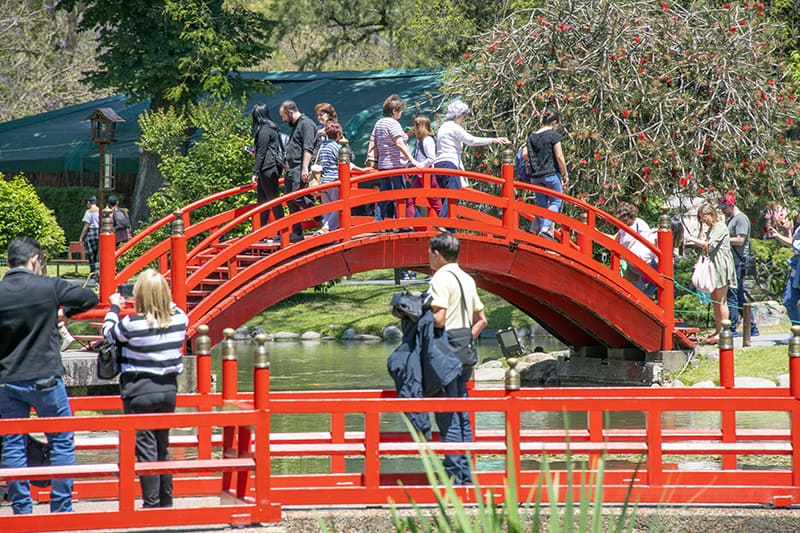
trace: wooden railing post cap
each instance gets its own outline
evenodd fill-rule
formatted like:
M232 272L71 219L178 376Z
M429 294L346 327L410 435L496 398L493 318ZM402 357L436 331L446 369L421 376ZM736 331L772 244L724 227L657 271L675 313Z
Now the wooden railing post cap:
M183 215L182 211L176 210L173 214L175 217L171 224L172 235L183 235L185 229L183 219L182 217Z
M269 353L269 349L267 345L268 338L266 334L260 333L255 336L256 347L253 354L254 368L270 368Z
M513 150L509 148L505 148L502 153L502 164L507 165L514 165L515 154Z
M788 348L788 353L789 357L800 357L800 325L793 325L791 328L792 336L789 341Z
M719 335L719 349L734 349L733 338L733 334L730 329L731 324L731 320L724 320L721 322L722 330Z
M204 324L197 327L198 336L195 342L195 351L197 355L209 355L211 352L211 339L208 334L209 332L209 327Z
M233 328L225 328L223 331L224 339L221 344L221 356L223 360L236 360L238 359L233 338L235 331Z
M504 385L506 390L519 390L521 387L521 377L520 372L515 368L519 361L515 358L508 358L507 363L509 367L505 375Z

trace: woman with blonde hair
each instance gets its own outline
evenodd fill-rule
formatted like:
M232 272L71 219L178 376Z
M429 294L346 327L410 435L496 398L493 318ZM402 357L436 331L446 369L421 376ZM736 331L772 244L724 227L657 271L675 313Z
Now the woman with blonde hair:
M188 322L187 315L172 302L169 285L163 276L152 268L141 273L133 288L133 296L135 313L120 319L120 309L125 299L117 292L109 297L110 308L104 320L102 331L107 340L120 346L120 389L125 414L175 412L177 389L177 377L183 370L182 354ZM167 461L168 458L169 429L137 430L136 441L136 457L139 462ZM144 508L172 507L172 476L168 474L147 476L140 476L140 481Z
M699 233L702 233L704 225L706 229L704 239L692 237L690 234L685 237L685 242L699 247L703 252L707 253L714 268L715 280L715 287L710 296L714 310L715 324L715 331L713 335L705 339L706 343L712 344L717 342L719 334L722 330L722 321L729 319L729 311L727 305L727 294L729 286L735 286L737 281L728 228L722 215L711 203L705 202L698 207L697 216L700 223Z
M414 120L414 133L416 140L413 158L427 168L432 166L436 156L436 141L431 126L430 119L426 116L417 116ZM406 205L406 218L412 218L416 216L416 199L412 194L408 199ZM427 199L428 204L438 216L441 209L441 200L435 196ZM422 175L410 175L409 188L421 188L423 183ZM431 188L438 188L438 183L436 177L431 174Z

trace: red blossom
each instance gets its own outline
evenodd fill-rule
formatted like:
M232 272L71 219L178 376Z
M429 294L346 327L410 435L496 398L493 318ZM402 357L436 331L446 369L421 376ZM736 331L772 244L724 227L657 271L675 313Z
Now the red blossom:
M650 168L648 167L644 167L640 170L642 170L642 173L647 174L650 172Z
M640 140L640 141L644 142L648 140L647 136L645 132L639 132L638 136Z
M516 82L516 86L519 88L520 88L524 85L524 81L523 80L519 80Z
M789 116L786 120L786 122L788 125L792 125L793 123L793 119L790 117Z
M623 109L621 112L621 113L624 118L628 118L630 114L630 113L627 109Z
M597 160L601 160L602 156L600 152L595 152L594 154L594 158Z
M468 59L470 58L470 54L468 53L464 53L463 56L464 59Z
M637 43L641 43L642 40L640 36L637 35L633 37L633 41Z
M587 160L585 159L580 159L579 164L583 166L585 166L587 164Z
M688 185L688 181L685 177L681 177L679 180L679 184L681 187L685 187Z
M598 200L598 204L600 205L604 205L606 201L606 199L602 197L601 196Z

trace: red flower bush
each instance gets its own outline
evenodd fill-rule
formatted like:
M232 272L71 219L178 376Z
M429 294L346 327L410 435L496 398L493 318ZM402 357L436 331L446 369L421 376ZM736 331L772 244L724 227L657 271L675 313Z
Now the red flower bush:
M741 202L754 207L787 196L791 180L799 178L795 165L800 159L800 131L793 122L800 110L784 58L781 28L739 3L720 9L696 7L689 11L679 3L661 2L588 0L578 3L554 0L544 7L518 12L476 40L469 59L445 74L444 92L464 99L474 109L466 129L491 135L505 134L519 147L529 133L539 128L541 112L549 106L562 112L563 147L570 172L570 193L592 202L614 204L646 197L663 199L672 194L690 195L734 188ZM466 162L473 167L499 160L496 153L486 153L487 160Z

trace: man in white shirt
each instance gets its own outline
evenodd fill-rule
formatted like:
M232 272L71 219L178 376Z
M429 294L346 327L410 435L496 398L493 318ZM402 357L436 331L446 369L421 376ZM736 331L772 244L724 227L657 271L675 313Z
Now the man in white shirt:
M429 263L434 273L430 282L431 307L434 315L435 336L446 335L446 330L470 327L473 339L478 337L488 322L473 278L461 269L457 262L461 244L453 233L443 232L431 238L429 245ZM442 442L470 442L474 439L468 412L436 412L435 416ZM472 484L469 465L465 455L446 455L444 462L445 469L453 478L456 485ZM461 375L448 385L440 395L447 397L467 398L467 383L471 376L473 367L462 367Z

